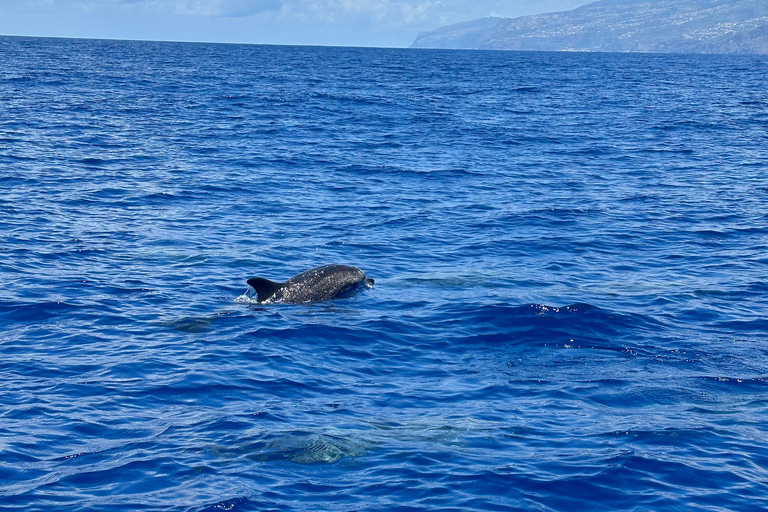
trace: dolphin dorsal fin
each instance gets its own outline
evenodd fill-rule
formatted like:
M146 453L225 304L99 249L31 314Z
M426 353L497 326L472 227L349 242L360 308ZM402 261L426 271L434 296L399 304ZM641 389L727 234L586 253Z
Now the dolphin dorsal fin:
M248 280L247 284L254 288L257 293L259 303L264 301L273 295L279 290L283 283L274 282L264 278L256 277Z

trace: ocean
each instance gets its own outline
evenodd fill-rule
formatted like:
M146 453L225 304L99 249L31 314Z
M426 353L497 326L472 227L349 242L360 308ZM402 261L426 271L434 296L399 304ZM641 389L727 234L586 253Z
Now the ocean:
M3 510L132 511L759 511L768 505L768 57L414 50L110 41L3 37L0 43L0 506ZM246 279L257 276L279 281L329 262L355 265L376 281L373 288L344 299L312 304L258 304L248 299Z

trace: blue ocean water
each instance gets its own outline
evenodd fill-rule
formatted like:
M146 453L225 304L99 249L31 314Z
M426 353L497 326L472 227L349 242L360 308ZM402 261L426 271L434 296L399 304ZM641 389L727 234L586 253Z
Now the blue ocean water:
M768 57L435 51L0 38L0 508L7 510L290 511L765 510L768 497ZM352 298L310 305L255 305L242 301L248 277L280 279L328 262L356 265L377 281L375 287Z

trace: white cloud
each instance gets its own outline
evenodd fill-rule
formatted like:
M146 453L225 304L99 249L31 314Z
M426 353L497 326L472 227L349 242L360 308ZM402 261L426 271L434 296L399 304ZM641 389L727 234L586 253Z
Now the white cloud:
M574 8L591 0L0 0L0 33L23 35L52 35L64 37L82 37L271 43L276 44L345 44L367 46L408 46L418 33L450 24L490 16L513 16Z
M237 17L250 16L259 13L282 10L283 0L170 0L165 3L170 7L174 7L178 13L187 15L206 16ZM150 1L148 0L129 0L132 1Z
M100 12L111 12L116 8L120 8L134 12L174 13L195 16L248 16L262 12L278 10L282 8L283 0L0 0L0 9L10 4L17 8L24 7L31 12L59 11Z
M507 16L571 8L585 3L589 0L353 0L0 0L0 5L28 5L36 10L63 9L86 11L107 11L118 7L127 10L149 13L174 13L189 16L232 17L246 17L271 12L276 17L327 24L356 22L381 26L410 26L428 23L439 24L470 20L491 15Z
M306 22L320 22L326 24L341 24L359 23L381 27L398 26L406 26L423 23L442 8L442 2L434 0L412 0L408 1L398 0L285 0L282 13L284 17L294 18Z

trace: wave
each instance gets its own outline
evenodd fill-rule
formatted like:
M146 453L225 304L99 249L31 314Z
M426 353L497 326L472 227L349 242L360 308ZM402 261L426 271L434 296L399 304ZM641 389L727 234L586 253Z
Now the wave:
M4 317L8 320L14 322L28 322L41 321L65 315L82 307L62 301L44 301L38 303L0 302L0 317Z
M240 497L230 498L208 505L198 509L191 509L198 512L240 512L260 510L264 510L261 504L257 501L253 501L247 497L241 495Z
M585 303L577 303L560 307L532 303L518 306L499 304L470 307L452 307L444 312L444 318L436 321L441 328L464 334L460 342L471 343L559 344L600 343L606 348L623 349L631 339L634 345L639 336L651 332L658 332L663 328L662 324L648 316L613 312Z

